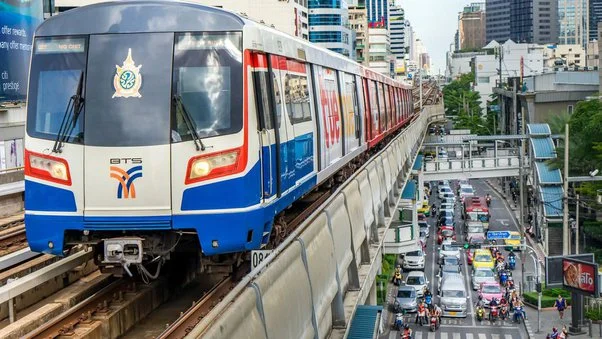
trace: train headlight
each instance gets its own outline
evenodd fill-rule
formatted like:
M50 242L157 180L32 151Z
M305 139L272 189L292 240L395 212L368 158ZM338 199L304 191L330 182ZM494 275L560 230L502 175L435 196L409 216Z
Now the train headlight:
M68 164L64 159L42 154L34 153L26 150L25 155L25 175L35 177L41 179L68 185L71 185L70 173Z
M205 160L199 160L194 163L192 173L191 172L191 177L203 177L208 175L211 171L211 166L209 162Z
M232 174L242 171L245 164L241 160L241 149L235 149L197 157L190 160L187 173L186 184Z

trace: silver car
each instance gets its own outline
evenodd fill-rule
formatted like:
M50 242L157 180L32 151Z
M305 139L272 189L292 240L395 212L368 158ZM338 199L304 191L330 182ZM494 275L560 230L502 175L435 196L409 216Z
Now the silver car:
M448 256L452 256L457 258L459 259L460 257L461 247L460 245L456 243L452 243L448 244L444 243L440 248L439 246L439 260L440 260L444 257Z
M412 271L408 273L405 281L405 285L413 287L416 291L417 297L422 297L424 292L424 288L428 286L429 282L425 275L423 271Z
M471 282L473 290L477 290L480 287L481 283L490 282L496 282L496 276L492 269L486 268L479 268L473 270L471 276Z
M417 295L416 291L413 287L409 286L400 286L397 293L394 306L397 313L404 311L410 313L417 312Z

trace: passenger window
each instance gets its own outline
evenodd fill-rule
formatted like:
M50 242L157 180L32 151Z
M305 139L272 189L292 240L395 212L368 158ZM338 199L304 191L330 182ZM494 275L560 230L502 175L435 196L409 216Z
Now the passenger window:
M274 105L276 109L276 116L278 127L282 126L281 125L282 107L282 100L280 92L280 85L279 80L275 73L273 72L272 71L272 76L274 91Z
M263 71L254 71L254 77L256 96L256 104L260 123L260 127L269 130L273 129L273 126L271 110L269 102L269 93L267 81L267 72Z
M285 78L285 98L287 107L287 111L292 124L303 123L301 122L311 121L310 100L309 95L308 80L306 75L287 74Z

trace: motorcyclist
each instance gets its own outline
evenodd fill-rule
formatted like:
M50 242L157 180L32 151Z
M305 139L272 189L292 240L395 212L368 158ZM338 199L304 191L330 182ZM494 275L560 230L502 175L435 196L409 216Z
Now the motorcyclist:
M513 303L513 308L515 309L520 306L523 319L527 319L525 310L524 309L524 304L520 298L518 296Z
M420 320L420 325L424 324L427 314L427 309L423 299L421 301L418 306L418 311L416 317L415 323L418 323Z
M552 330L552 333L549 335L548 336L549 339L557 339L559 335L558 329L555 326Z
M425 287L424 290L424 299L427 305L430 305L432 302L432 294L428 288L429 287Z
M490 206L491 202L491 198L490 194L487 194L486 197L486 202L488 207Z
M405 324L403 332L401 334L401 338L404 339L408 339L412 338L412 331L409 326L409 324Z
M484 305L484 303L482 295L480 295L479 294L478 299L475 306L477 307L477 308L485 306Z
M483 319L484 317L485 311L483 305L479 305L476 307L476 311L477 317L479 321Z
M497 308L498 304L497 299L494 297L493 297L490 302L490 305L491 307L496 306Z
M438 306L440 305L435 304L433 308L434 308L434 312L433 310L434 316L438 317L437 318L437 329L440 325L441 323L442 309Z
M399 265L397 265L396 269L395 267L394 279L394 283L395 285L399 285L401 281L401 266Z
M434 202L431 206L431 214L434 218L436 215L437 208L435 203Z

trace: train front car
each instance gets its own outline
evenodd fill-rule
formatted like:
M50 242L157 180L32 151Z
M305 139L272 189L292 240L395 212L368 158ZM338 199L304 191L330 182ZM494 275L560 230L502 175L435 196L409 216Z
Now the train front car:
M98 263L119 269L163 256L176 248L202 250L205 255L239 252L260 246L263 228L261 210L256 208L261 199L258 151L248 152L249 138L257 146L257 135L249 132L257 124L247 115L246 68L251 56L242 49L243 21L237 16L220 10L183 3L126 1L78 8L47 20L36 31L31 67L26 138L26 189L25 193L27 237L32 250L60 255L71 245L84 243L96 245Z

